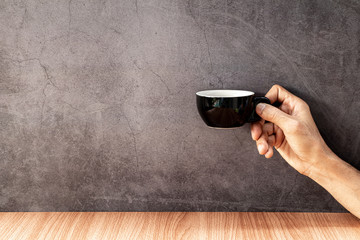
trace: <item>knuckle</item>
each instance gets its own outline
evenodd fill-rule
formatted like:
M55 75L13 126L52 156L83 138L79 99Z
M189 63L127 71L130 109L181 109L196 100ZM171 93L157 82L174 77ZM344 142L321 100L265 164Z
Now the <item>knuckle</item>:
M278 84L275 84L271 87L274 88L280 88L282 87Z
M278 90L279 91L284 91L285 89L285 88L278 84L274 84L276 85L273 85L273 88Z
M268 135L264 133L263 133L256 142L258 144L256 145L263 144L267 143Z
M302 106L304 110L310 110L310 108L308 104L303 100L302 101Z
M272 85L272 87L270 89L270 91L276 91L277 92L280 87L281 89L281 86L277 84L276 84Z

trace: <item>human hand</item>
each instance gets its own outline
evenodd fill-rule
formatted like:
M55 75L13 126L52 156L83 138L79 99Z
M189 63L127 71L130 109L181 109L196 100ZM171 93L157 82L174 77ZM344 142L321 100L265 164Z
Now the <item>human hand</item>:
M260 122L252 123L251 128L251 133L252 137L256 142L259 153L270 159L273 155L273 146L289 164L302 174L308 175L312 167L326 154L332 153L331 151L323 140L313 119L308 105L303 100L292 94L282 87L278 85L274 85L265 96L273 103L278 102L282 104L277 108L268 104L261 103L257 105L256 110L257 114L263 119Z

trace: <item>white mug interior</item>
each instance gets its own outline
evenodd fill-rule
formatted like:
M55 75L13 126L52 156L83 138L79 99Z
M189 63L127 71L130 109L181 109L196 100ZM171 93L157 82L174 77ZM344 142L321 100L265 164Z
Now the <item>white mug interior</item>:
M224 98L243 97L247 97L255 94L253 93L255 92L244 90L207 90L203 91L200 91L195 94L202 97L217 98Z

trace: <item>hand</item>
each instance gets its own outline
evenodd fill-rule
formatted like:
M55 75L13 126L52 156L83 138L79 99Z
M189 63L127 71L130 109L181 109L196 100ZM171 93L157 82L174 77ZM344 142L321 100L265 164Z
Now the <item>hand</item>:
M360 219L360 172L334 154L328 147L321 136L311 115L309 107L303 100L295 96L280 86L274 85L266 95L270 100L271 103L277 102L281 103L279 108L266 104L261 103L257 105L256 111L263 120L251 125L251 133L253 138L256 142L260 154L268 158L272 157L273 153L273 147L275 147L285 160L293 167L302 174L308 176L326 189L331 194L347 209Z
M251 131L252 137L256 142L259 153L270 159L273 155L273 146L289 164L302 174L308 175L311 169L322 157L331 152L321 136L313 119L308 105L301 99L292 94L282 87L278 85L274 85L265 96L270 99L271 103L278 102L282 104L277 108L268 104L261 103L257 105L256 111L262 120L251 125Z

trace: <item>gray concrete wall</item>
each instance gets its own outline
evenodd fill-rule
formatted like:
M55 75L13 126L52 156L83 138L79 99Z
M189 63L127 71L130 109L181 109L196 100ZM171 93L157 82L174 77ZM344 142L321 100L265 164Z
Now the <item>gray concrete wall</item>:
M359 108L360 70L360 3L355 0L261 1L242 1L118 0L83 0L57 1L33 0L0 1L0 210L9 211L345 211L324 189L291 168L278 154L268 160L258 155L255 144L251 139L248 124L237 130L216 130L207 128L198 115L195 104L195 92L199 90L222 88L253 90L262 95L275 83L283 85L307 101L310 105L316 121L326 141L340 157L359 168L360 142Z

